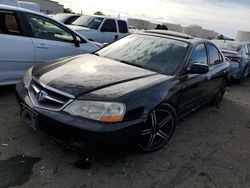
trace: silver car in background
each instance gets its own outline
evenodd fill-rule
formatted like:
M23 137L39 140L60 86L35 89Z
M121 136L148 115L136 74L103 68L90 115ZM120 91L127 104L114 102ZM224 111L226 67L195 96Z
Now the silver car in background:
M222 40L213 40L213 41L222 52L225 57L230 61L232 78L236 80L237 80L238 83L241 83L242 80L250 74L250 43L245 42L241 42Z

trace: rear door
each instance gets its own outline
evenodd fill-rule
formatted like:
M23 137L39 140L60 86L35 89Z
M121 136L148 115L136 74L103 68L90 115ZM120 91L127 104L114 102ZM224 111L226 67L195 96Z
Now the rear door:
M5 10L0 10L0 85L13 84L17 83L22 78L24 74L27 69L34 65L35 61L35 55L33 43L31 39L24 34L21 23L23 24L20 19L19 14L13 11Z
M75 42L74 36L71 32L71 31L59 24L45 17L40 16L31 14L26 14L27 22L29 26L32 33L32 40L34 44L35 48L36 56L36 62L39 63L50 60L61 58L63 57L75 55L88 52L87 51L87 49L78 47L75 46Z
M182 80L182 92L179 103L179 110L178 110L180 114L184 114L195 108L200 105L204 104L209 98L208 96L209 88L207 88L207 85L210 78L211 77L209 72L205 74L188 74L184 73L181 80ZM208 60L206 48L204 43L200 43L195 46L192 51L188 63L187 68L191 66L192 64L197 63L208 65Z
M248 74L250 74L250 44L248 43L247 42L245 49L246 47L246 54L247 64L248 66L247 65L248 69Z
M211 75L211 79L207 86L209 90L208 89L210 97L214 97L217 93L219 90L219 89L225 80L224 79L226 76L227 72L225 68L226 67L222 65L223 61L223 58L221 54L217 48L212 44L208 43L210 44L206 44L208 54L209 62L209 68Z
M97 41L103 43L110 43L118 39L119 37L117 29L117 25L115 20L113 19L105 19L103 23L100 28L100 35L98 35Z

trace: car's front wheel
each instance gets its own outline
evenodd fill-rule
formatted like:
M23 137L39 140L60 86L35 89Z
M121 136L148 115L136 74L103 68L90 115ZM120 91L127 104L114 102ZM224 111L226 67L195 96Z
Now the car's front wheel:
M137 144L138 148L143 152L153 152L158 150L164 146L170 139L175 129L176 125L176 119L177 119L175 111L171 105L167 104L161 104L156 108L149 114L144 127L141 132L139 140Z

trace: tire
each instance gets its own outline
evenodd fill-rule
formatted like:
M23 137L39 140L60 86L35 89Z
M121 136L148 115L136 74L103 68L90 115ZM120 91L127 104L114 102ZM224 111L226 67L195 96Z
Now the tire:
M148 116L148 117L143 128L140 133L138 142L137 143L137 147L141 152L148 153L156 151L160 149L169 141L175 130L177 117L176 113L174 109L171 105L167 104L161 104L153 110L151 112Z
M225 93L226 87L226 81L224 80L219 89L219 90L216 95L212 101L212 103L211 104L217 107L219 107L220 102L221 102L223 97Z
M242 84L242 82L246 76L247 66L243 72L242 71L241 77L237 80L236 81L237 84L240 85Z

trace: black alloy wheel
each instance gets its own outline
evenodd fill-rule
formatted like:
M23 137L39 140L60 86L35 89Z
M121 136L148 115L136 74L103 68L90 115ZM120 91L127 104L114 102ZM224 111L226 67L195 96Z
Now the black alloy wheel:
M143 152L153 152L158 150L164 146L170 139L175 129L176 125L176 115L175 111L170 105L166 104L162 104L152 111L149 115L145 123L145 125L143 129L140 134L140 138L138 143L137 144L138 148Z

